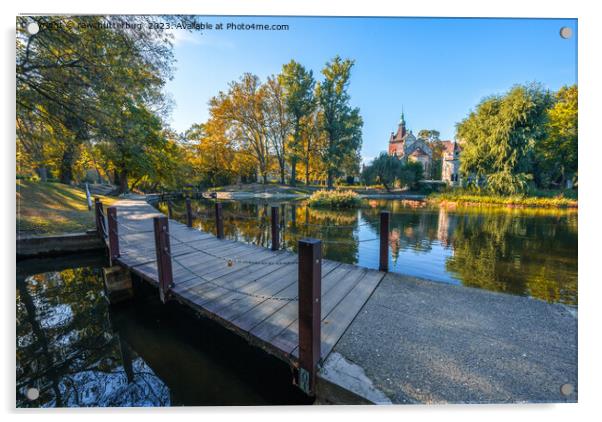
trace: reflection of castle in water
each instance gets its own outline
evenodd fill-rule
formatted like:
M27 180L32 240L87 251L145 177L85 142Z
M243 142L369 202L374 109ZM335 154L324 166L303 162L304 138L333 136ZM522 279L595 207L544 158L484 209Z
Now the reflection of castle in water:
M457 218L450 218L450 217L447 211L444 207L439 207L439 213L437 235L437 239L442 246L447 247L451 246L451 242L452 234L456 226Z
M457 217L449 214L445 208L441 207L438 212L428 213L407 213L393 214L391 228L389 235L389 245L393 262L397 262L400 252L405 249L409 249L418 252L427 252L431 250L434 242L436 241L442 246L446 248L451 247L453 238L453 233L457 225Z

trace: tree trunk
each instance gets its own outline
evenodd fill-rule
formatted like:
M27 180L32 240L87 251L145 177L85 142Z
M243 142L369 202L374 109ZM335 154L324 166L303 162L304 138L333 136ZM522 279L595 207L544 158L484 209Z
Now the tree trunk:
M119 194L127 193L129 192L128 183L128 176L127 171L124 167L120 172L119 177Z
M286 162L282 161L280 167L280 183L284 185L285 183L285 163Z
M310 184L309 177L309 157L307 157L305 164L305 184L308 186Z
M60 179L61 183L67 184L71 184L73 180L73 163L75 159L75 146L71 143L69 143L66 148L64 152L61 160L60 173Z
M40 178L41 181L43 182L47 182L47 169L45 166L41 166L36 169L36 172Z
M333 186L333 170L329 169L327 173L327 186L328 190L332 190Z
M296 167L297 161L296 157L292 157L291 160L291 172L290 185L292 186L296 186Z
M118 171L115 169L113 172L113 183L114 185L118 185L120 184L120 180Z

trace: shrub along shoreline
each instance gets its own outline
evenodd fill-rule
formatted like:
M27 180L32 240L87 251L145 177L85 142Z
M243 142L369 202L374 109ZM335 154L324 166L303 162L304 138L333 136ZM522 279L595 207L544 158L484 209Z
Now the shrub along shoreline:
M513 195L507 196L491 194L482 194L475 192L458 191L454 192L432 193L427 197L427 201L433 203L437 203L441 205L455 205L459 204L467 206L494 206L546 208L578 208L578 202L576 198L566 197L564 193L559 193L554 196L542 196L536 195L532 196L526 195Z

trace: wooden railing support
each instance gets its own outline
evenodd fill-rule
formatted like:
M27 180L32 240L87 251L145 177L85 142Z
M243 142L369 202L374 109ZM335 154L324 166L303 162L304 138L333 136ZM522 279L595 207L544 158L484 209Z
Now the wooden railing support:
M297 384L307 395L315 395L316 376L321 352L321 275L322 249L321 240L306 238L298 241L298 275L299 325L298 329L299 337L299 371Z
M117 218L117 207L108 207L107 210L108 234L109 242L109 253L111 266L113 266L116 259L120 256L119 247L118 229Z
M380 216L380 241L379 264L379 271L388 272L389 254L389 225L390 215L389 211L381 211Z
M173 286L173 277L170 246L168 218L163 216L153 218L155 241L156 254L159 284L160 299L164 303L168 300L170 291Z
M216 230L216 234L217 238L222 239L224 238L223 217L222 208L222 204L216 201L215 206L215 210Z
M279 210L278 206L271 206L271 233L272 241L271 250L276 251L280 249L279 230Z
M187 226L190 228L192 228L193 224L191 204L191 199L187 197L186 200L186 210L187 222Z

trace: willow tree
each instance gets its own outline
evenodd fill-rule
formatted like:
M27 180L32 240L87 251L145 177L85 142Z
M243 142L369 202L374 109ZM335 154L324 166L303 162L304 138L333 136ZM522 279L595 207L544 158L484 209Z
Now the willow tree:
M316 90L317 101L320 107L319 120L319 126L325 137L325 146L321 153L321 157L327 169L327 188L332 188L335 176L340 174L342 166L352 160L358 160L360 150L362 142L362 130L363 122L358 109L351 107L348 90L351 72L354 61L336 56L332 61L328 62L322 71L325 80L318 83Z
M312 112L315 108L314 91L315 83L312 70L307 70L298 62L292 60L283 66L282 72L279 76L279 80L284 90L287 109L290 118L292 129L292 133L289 151L291 173L290 180L291 185L296 185L296 169L298 160L303 157L305 168L305 183L309 185L309 165L311 146L311 138L306 139L306 148L303 148L302 139L304 124L310 121Z
M480 187L483 182L488 190L500 194L513 194L525 191L533 177L535 158L535 146L546 137L547 111L552 103L552 98L549 92L536 84L524 86L519 85L512 88L507 94L492 96L484 99L470 115L457 125L457 138L463 142L463 148L460 168L464 178L471 180L475 186Z

